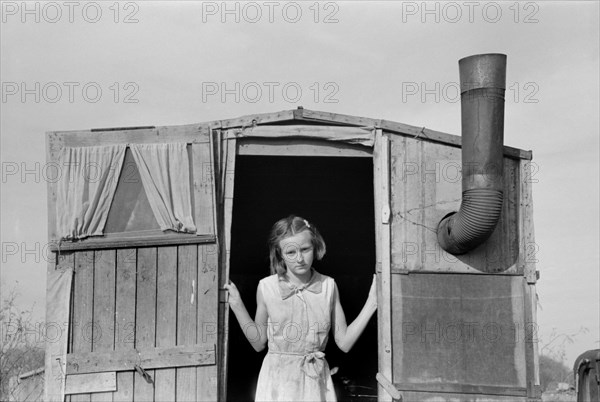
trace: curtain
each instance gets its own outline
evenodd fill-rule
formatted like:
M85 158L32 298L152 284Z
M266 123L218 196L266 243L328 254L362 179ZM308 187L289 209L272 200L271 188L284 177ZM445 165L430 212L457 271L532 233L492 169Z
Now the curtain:
M169 144L131 144L130 149L139 171L143 186L154 214L162 230L173 230L179 232L196 233L196 228L193 221L192 214L189 167L189 161L186 143L171 143Z
M78 147L66 147L62 149L59 159L62 174L57 184L57 227L59 236L63 239L81 239L90 236L102 235L110 207L114 196L122 166L126 147L125 145L110 145L106 146Z

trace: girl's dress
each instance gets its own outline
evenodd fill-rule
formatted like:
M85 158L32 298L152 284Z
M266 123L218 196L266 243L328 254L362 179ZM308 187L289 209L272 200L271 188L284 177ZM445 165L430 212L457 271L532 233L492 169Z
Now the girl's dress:
M335 283L332 278L317 272L313 269L311 280L301 287L295 287L282 276L275 274L260 280L259 285L268 311L268 352L264 359L258 381L255 401L337 401L329 368L323 352L327 343L334 303Z

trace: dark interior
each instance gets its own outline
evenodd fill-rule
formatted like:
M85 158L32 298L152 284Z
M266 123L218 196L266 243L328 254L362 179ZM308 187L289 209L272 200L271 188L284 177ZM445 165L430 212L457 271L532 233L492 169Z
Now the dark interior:
M371 158L343 157L237 156L236 163L233 212L231 234L230 277L239 289L250 315L254 317L256 306L256 290L259 280L269 275L267 239L271 227L277 220L292 214L299 215L318 227L327 244L327 253L322 261L316 261L312 264L318 271L335 278L348 324L356 317L366 300L375 270L375 231L373 191L373 162ZM375 314L361 337L347 355L339 350L331 335L325 352L330 368L339 367L338 373L333 376L338 400L371 400L357 395L376 394L377 352L377 323ZM227 397L232 401L253 401L258 376L266 351L256 353L244 336L234 316L230 312L228 379Z

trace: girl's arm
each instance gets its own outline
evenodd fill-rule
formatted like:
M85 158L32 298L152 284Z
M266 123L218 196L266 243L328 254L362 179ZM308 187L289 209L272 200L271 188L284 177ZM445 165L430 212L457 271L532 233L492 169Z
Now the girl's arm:
M241 298L241 296L236 286L231 282L223 287L229 291L229 304L237 319L244 334L250 343L257 352L264 350L267 340L267 311L260 285L257 287L257 307L255 320L252 320Z
M364 330L371 317L377 309L376 289L375 274L372 283L367 300L361 311L355 320L348 326L347 325L343 309L341 305L337 286L335 287L333 320L334 324L334 338L337 345L343 352L347 353L353 346Z

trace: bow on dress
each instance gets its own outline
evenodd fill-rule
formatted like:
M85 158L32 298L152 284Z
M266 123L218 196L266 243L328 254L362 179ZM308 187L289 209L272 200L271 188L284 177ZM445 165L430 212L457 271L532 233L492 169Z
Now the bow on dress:
M284 300L295 294L305 290L309 291L316 294L321 293L322 289L322 282L320 279L320 274L313 270L313 274L311 278L308 283L300 286L296 286L292 284L283 276L279 276L279 288L282 300Z

